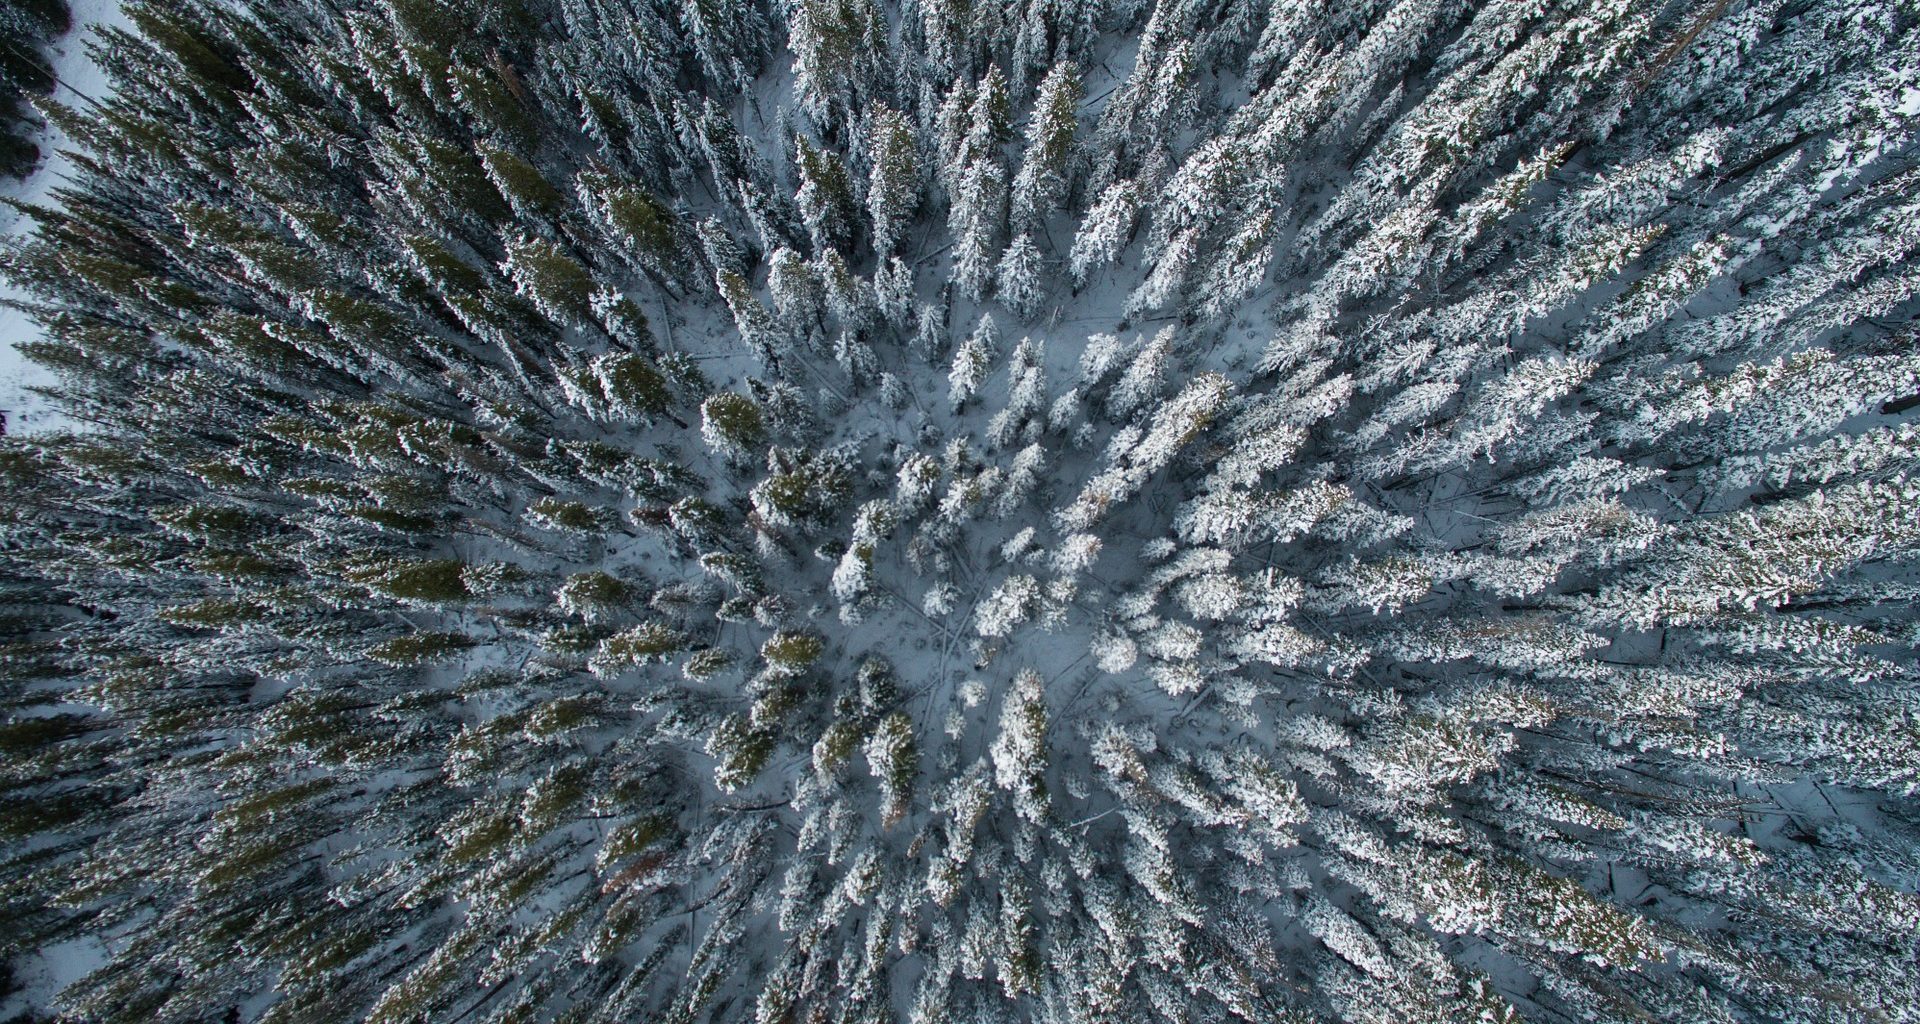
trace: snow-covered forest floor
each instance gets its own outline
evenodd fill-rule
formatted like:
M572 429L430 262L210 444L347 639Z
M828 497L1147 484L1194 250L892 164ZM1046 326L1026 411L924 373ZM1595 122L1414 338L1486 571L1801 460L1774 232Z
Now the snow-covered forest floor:
M45 430L74 425L57 408L27 388L54 384L56 378L46 369L23 358L15 348L18 343L40 337L39 327L23 311L0 305L0 409L8 412L8 430L17 431ZM99 28L130 28L118 0L70 0L74 27L47 50L57 77L56 96L72 104L108 96L109 83L101 68L90 58L86 43ZM40 164L25 180L0 174L0 197L30 203L45 203L66 181L72 165L63 152L71 143L56 126L46 125L37 140L44 154ZM27 234L30 224L12 207L0 207L0 246L12 245ZM0 299L18 298L23 294L13 283L0 276Z

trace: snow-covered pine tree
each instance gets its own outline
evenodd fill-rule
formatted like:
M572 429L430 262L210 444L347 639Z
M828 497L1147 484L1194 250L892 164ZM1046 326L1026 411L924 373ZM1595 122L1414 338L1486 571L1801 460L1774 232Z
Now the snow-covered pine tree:
M1013 240L1006 248L995 271L995 292L998 299L1019 319L1027 320L1032 318L1044 297L1044 271L1041 254L1029 235L1022 234Z
M918 145L909 122L903 115L881 105L871 115L869 151L871 163L866 202L873 233L873 250L882 258L895 253L918 208L921 190Z
M832 249L845 249L852 245L857 224L856 204L851 180L844 162L836 155L822 148L817 148L803 136L796 136L794 143L796 169L800 183L794 197L811 240L813 252L820 253Z
M1046 218L1060 207L1074 185L1078 155L1075 143L1081 94L1080 69L1070 61L1050 70L1039 88L1028 123L1023 160L1012 187L1011 222L1016 230L1029 233L1043 226Z
M1122 180L1107 186L1083 217L1072 244L1069 263L1072 276L1077 286L1084 285L1092 269L1114 262L1130 242L1136 225L1140 200L1138 186L1130 180Z

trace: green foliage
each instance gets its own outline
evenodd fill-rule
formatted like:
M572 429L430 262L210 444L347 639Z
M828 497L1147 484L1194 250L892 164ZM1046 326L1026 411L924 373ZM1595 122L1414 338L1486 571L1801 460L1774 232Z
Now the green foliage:
M824 775L832 773L846 763L860 747L861 742L869 731L861 722L847 719L837 719L830 723L813 745L812 756L815 771Z
M546 529L593 536L602 535L615 524L614 515L607 509L589 506L583 503L543 497L531 505L526 514L530 521Z
M461 574L462 582L469 594L476 598L494 598L531 592L535 581L533 575L519 566L509 562L492 562L464 565Z
M261 524L256 516L243 509L230 506L203 504L191 504L172 507L155 513L154 520L169 531L183 537L206 542L243 540L259 532Z
M662 414L675 405L676 401L667 378L643 357L630 353L610 354L596 361L595 369L607 400L614 409L627 417L644 420Z
M762 658L770 668L783 675L796 675L811 667L825 652L825 642L817 634L786 630L777 633L762 643L760 653Z
M223 807L215 816L215 821L225 828L252 828L310 802L313 798L327 794L334 789L334 783L326 779L309 779L262 791Z
M0 722L0 751L12 757L24 757L38 753L44 748L83 736L94 727L86 716L73 714L22 717Z
M768 523L810 531L821 529L844 512L853 492L853 479L844 462L838 457L799 449L775 448L769 452L769 474L749 492L755 509Z
M421 279L443 293L472 293L480 291L487 283L484 275L458 256L445 241L428 235L405 235L399 241L411 266Z
M346 579L366 587L370 592L404 602L433 605L463 602L471 597L465 581L466 563L450 559L413 559L388 558L372 560L348 567L342 572Z
M721 392L706 399L701 406L703 436L712 447L733 459L745 459L765 441L767 433L765 419L758 405L745 396L732 392Z
M638 597L638 593L632 585L603 571L596 570L569 575L555 594L561 608L570 613L580 615L590 621L631 603Z
M776 740L771 731L753 726L747 715L737 714L725 717L708 739L707 752L716 759L715 782L723 791L732 792L749 785L765 767L776 746Z
M689 679L698 681L710 679L732 665L735 659L730 652L717 648L711 648L692 653L683 664L683 674Z
M98 799L49 798L0 799L0 838L16 842L40 835L70 831L101 810Z
M670 846L676 831L675 823L671 817L661 814L651 814L623 822L609 829L595 857L595 863L602 871L629 860L657 845Z
M259 622L269 617L270 611L266 606L245 599L217 597L161 608L155 614L160 620L182 628L217 629Z
M642 189L620 186L603 177L583 176L590 190L595 193L603 216L617 235L626 241L638 263L663 272L674 266L673 261L683 257L680 227L673 213Z
M232 582L278 580L292 574L292 569L285 563L246 551L234 551L212 550L193 556L191 560L195 569L219 579Z
M632 627L604 640L590 663L596 675L612 675L631 667L664 661L685 648L686 640L683 634L662 623L652 622Z
M495 52L483 67L456 60L448 75L451 91L457 102L496 138L523 152L533 149L539 133L539 124L522 103L523 88L517 73Z
M743 595L756 595L764 592L764 583L759 564L747 556L721 552L713 552L701 556L700 565L709 574L725 583Z
M539 705L527 717L525 727L527 734L537 739L549 739L598 723L601 709L600 699L590 696L557 698Z
M474 646L477 641L463 633L440 631L426 631L389 639L367 649L367 656L383 664L393 667L412 667L446 659Z
M545 178L535 166L511 151L484 147L481 151L482 163L493 184L522 215L550 219L560 216L567 207L566 197Z
M288 830L265 840L244 845L229 851L222 851L198 877L199 884L217 890L255 877L271 869L304 844L306 837L292 830Z
M387 531L409 534L424 534L434 531L437 521L431 516L400 511L390 508L375 506L351 506L342 510L347 515Z
M592 314L589 301L595 282L588 270L558 245L536 238L523 238L509 244L507 248L508 259L501 267L513 279L519 294L531 301L546 317L560 325L578 325L587 322Z
M796 197L817 249L844 248L851 244L854 226L855 207L851 180L844 163L831 153L817 149L803 136L795 139L796 167L802 184Z
M906 816L919 766L919 758L911 719L904 713L896 711L883 717L875 727L866 747L867 758L872 771L879 783L882 794L881 816L883 823L890 827Z

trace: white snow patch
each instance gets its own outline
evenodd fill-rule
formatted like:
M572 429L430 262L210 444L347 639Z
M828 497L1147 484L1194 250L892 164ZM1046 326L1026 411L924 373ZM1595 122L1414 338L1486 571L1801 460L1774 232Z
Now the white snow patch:
M14 981L19 987L12 995L0 1000L0 1017L11 1020L15 1014L30 1008L50 1006L60 992L88 974L104 966L108 960L108 949L98 937L87 936L49 945L35 952L21 955L13 961Z
M39 326L20 311L0 306L0 409L7 413L7 430L18 433L75 426L29 387L55 384L52 373L22 357L16 346L40 338ZM103 100L109 90L105 74L93 61L86 45L99 27L133 28L118 0L69 0L74 24L69 33L54 41L48 50L59 83L54 95L64 103L84 105L88 99ZM36 139L44 155L40 166L23 181L0 176L0 196L31 203L48 203L51 191L64 185L73 163L63 154L70 140L50 125ZM13 209L0 207L0 245L10 244L30 233L32 223ZM0 278L0 298L17 299L25 296L8 282Z

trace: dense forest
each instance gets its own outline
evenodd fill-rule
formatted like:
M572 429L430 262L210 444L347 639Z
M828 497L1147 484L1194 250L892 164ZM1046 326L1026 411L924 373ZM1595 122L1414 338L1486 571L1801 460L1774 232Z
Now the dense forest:
M1902 0L135 0L89 43L110 87L97 103L33 102L71 146L71 171L0 260L40 333L8 340L55 373L67 428L0 439L0 1014L31 1022L995 1024L1920 1022L1920 300L1920 7Z

